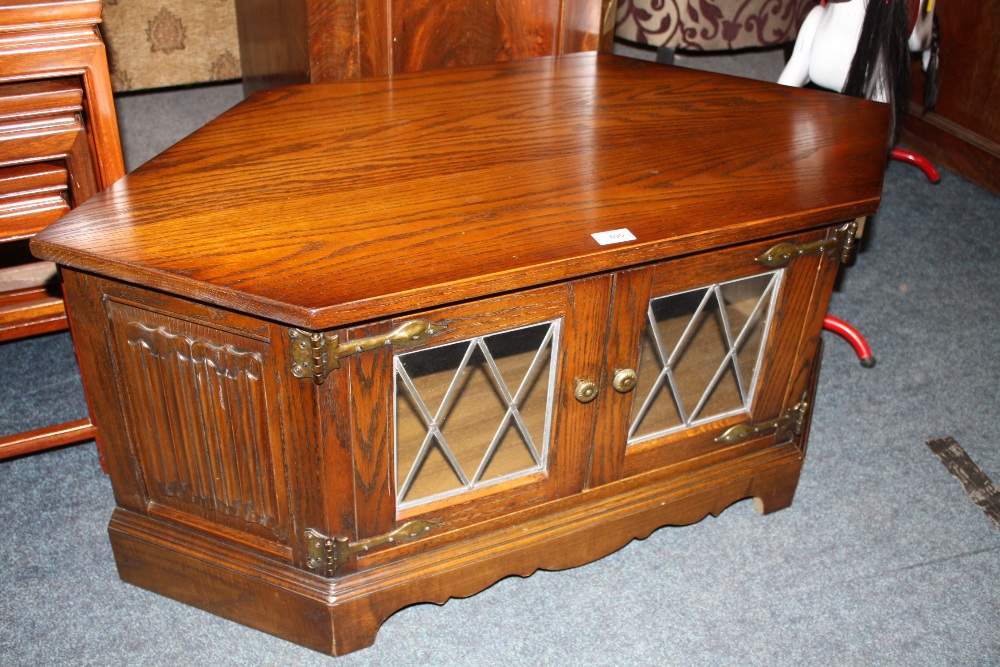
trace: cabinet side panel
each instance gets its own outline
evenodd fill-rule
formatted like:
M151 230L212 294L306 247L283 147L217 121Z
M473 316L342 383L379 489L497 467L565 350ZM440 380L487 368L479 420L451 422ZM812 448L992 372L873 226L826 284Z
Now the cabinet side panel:
M381 9L384 0L361 2L357 0L306 0L309 59L309 80L313 83L387 74L384 52L386 28ZM377 42L382 48L374 46Z
M814 286L811 292L809 305L805 308L798 346L790 373L784 405L792 405L802 399L804 394L812 404L819 361L822 351L822 337L823 321L826 316L840 264L839 259L835 257L823 257L814 267L813 280Z
M123 384L130 397L130 420L144 479L152 503L235 530L284 542L287 532L287 514L277 473L280 448L273 432L277 420L265 387L265 362L268 352L266 343L111 301L107 312L115 336Z
M819 338L822 321L832 284L826 285L826 299L817 303L817 272L834 264L836 260L817 254L811 254L792 259L787 268L778 305L779 321L766 353L767 362L763 371L759 392L754 400L753 419L769 418L799 402L805 389L806 377L811 368L815 345ZM795 243L807 243L822 237L817 233L796 237ZM813 352L804 357L803 346L813 347ZM825 236L830 237L835 233L831 228Z
M1000 27L1000 6L995 2L978 2L971 0L952 0L935 8L940 27L940 47L938 77L940 83L935 111L970 134L992 142L1000 142L1000 88L997 84L996 73L1000 67L1000 49L990 48ZM910 67L914 80L912 100L923 105L926 76L918 60Z
M147 499L131 450L128 430L125 420L118 372L112 341L107 333L102 290L98 279L86 274L64 269L62 273L69 317L81 372L94 420L99 430L99 442L118 506L140 512L145 510Z
M395 519L395 488L393 483L392 430L390 422L392 351L390 347L385 347L349 357L352 429L354 436L353 448L355 508L357 539L363 539L392 531ZM390 332L389 322L384 322L364 329L355 329L348 333L348 340ZM341 368L338 373L349 369Z

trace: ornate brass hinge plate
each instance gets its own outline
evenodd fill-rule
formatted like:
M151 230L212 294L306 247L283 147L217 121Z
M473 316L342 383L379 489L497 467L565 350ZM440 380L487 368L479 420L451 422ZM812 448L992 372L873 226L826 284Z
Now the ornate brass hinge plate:
M841 262L846 264L852 262L856 245L855 241L860 223L856 220L839 227L832 237L804 244L795 244L784 242L777 244L756 258L755 261L771 268L778 268L786 265L792 260L800 256L808 254L818 254L833 251L839 253Z
M804 425L809 406L807 402L801 401L780 416L774 419L756 423L746 423L733 426L714 439L718 443L733 444L743 441L750 437L774 430L776 442L786 442L794 436L801 435Z
M299 378L312 378L316 384L322 384L329 372L340 367L341 358L387 345L406 347L416 346L435 334L447 328L444 324L430 322L426 320L416 319L403 324L390 333L340 343L338 334L329 335L319 332L311 332L295 328L288 329L292 341L291 360L292 375Z
M307 567L327 577L335 576L339 568L353 555L387 543L402 542L414 539L439 525L428 521L415 520L406 523L390 533L351 543L347 537L330 538L313 529L307 529L304 534L306 541Z

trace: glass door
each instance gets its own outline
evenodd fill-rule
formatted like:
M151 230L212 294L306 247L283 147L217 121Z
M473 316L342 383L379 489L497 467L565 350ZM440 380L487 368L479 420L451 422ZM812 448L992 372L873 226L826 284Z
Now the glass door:
M558 318L461 340L448 344L397 355L394 360L394 399L395 481L397 506L402 509L536 473L545 473L550 445L562 319Z
M351 357L351 403L354 428L355 498L359 537L386 533L395 525L419 519L455 527L483 521L515 509L573 493L584 488L598 406L577 399L574 392L583 377L600 377L608 328L611 276L603 276L451 306L345 332L348 341L395 329L414 318L434 323L434 335L412 347L381 348Z
M786 395L797 364L806 327L818 327L817 310L825 305L812 302L819 270L833 261L821 254L802 255L777 268L756 259L782 239L669 261L643 269L620 272L615 281L612 326L605 374L614 390L605 394L602 422L615 424L603 443L606 450L596 451L589 483L593 486L667 466L695 467L725 458L726 443L715 439L735 424L773 419L788 408ZM825 232L816 232L787 240L803 243L824 237Z
M763 360L764 344L772 327L776 302L781 286L782 270L777 270L651 298L648 303L627 441L631 445L726 417L749 412Z

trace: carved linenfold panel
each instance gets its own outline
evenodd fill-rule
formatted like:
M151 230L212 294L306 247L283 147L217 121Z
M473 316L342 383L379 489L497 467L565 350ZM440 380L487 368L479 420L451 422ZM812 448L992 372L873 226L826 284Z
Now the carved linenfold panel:
M245 374L257 382L261 375L261 360L258 354L236 350L230 346L216 347L204 341L199 341L168 333L162 327L154 330L132 321L125 327L129 344L140 344L146 348L151 355L159 359L169 359L173 354L187 362L199 365L211 366L215 373L231 379L238 379L241 374Z
M125 384L132 397L135 435L148 489L152 500L190 513L192 504L208 512L194 513L212 520L215 513L263 527L279 538L284 536L283 520L277 493L263 377L263 343L113 302L110 309L119 336Z

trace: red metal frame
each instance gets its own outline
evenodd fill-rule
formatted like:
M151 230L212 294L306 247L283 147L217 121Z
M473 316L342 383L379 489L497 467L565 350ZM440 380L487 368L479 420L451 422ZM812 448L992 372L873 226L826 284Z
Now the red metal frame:
M933 164L926 158L921 155L909 150L896 147L892 149L890 153L891 158L912 164L923 171L932 184L936 184L940 182L940 174Z
M846 339L853 347L859 358L861 365L867 368L873 367L876 361L866 340L862 334L854 327L848 323L840 319L830 315L826 315L823 324L824 329L837 334Z

